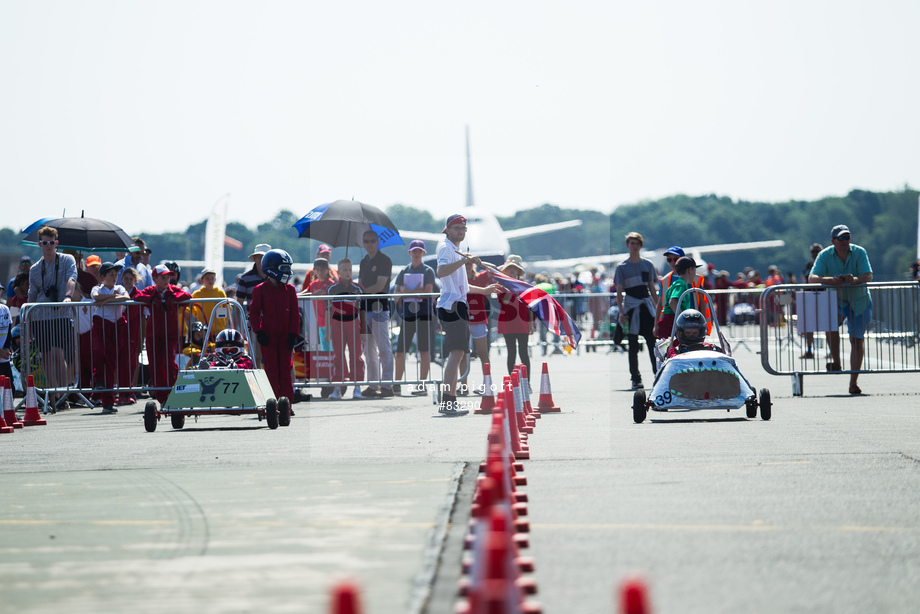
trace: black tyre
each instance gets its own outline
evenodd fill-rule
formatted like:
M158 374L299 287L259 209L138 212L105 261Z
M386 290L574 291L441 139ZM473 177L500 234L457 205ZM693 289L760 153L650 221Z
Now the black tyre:
M641 423L645 420L647 415L646 394L644 390L637 390L634 394L633 407L634 423Z
M756 398L753 398L745 401L745 405L747 418L752 419L757 418L757 405Z
M265 411L266 419L269 428L273 430L278 428L279 424L278 404L274 398L269 398L266 402L266 407Z
M144 424L146 432L155 432L157 425L156 403L153 401L148 401L145 406L144 417Z
M175 429L181 429L184 427L186 415L182 414L172 414L170 415L172 427Z
M291 405L290 400L286 397L281 397L278 401L279 425L283 427L289 426L291 421Z
M760 394L760 415L763 420L770 420L772 415L772 405L770 391L767 389L761 389Z

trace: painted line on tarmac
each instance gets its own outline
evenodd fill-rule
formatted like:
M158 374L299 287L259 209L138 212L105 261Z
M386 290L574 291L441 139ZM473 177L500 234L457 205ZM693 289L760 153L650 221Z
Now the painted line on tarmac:
M384 528L392 527L403 528L434 528L437 523L415 523L409 522L366 520L331 520L329 521L311 521L299 523L292 523L288 521L268 521L220 522L211 524L223 526L300 527L346 527L357 528L361 527ZM168 520L94 520L84 521L62 520L34 520L23 519L19 520L0 520L0 525L11 526L48 525L138 526L172 526L180 524L180 521Z
M699 531L720 532L758 532L781 531L799 531L805 529L812 529L828 531L853 532L913 532L920 531L920 527L872 526L822 526L812 527L767 525L755 523L748 525L706 525L672 524L577 524L532 523L531 527L536 529L579 530L607 530L618 531L622 530L657 531L682 531L695 532Z

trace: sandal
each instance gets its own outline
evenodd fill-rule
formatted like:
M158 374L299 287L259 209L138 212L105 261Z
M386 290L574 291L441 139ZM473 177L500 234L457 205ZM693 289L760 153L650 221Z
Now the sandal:
M855 384L851 384L849 387L849 394L853 395L857 395L862 394L862 392L860 388Z
M831 363L827 363L826 367L828 372L839 371L843 370L842 369L840 364Z

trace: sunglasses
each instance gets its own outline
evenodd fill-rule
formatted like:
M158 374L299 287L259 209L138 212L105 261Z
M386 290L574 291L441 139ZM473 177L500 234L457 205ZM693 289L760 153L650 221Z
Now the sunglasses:
M675 257L666 257L666 261L670 263L676 262L679 258Z
M40 240L39 239L38 244L43 245L53 245L57 244L57 240Z
M378 239L364 239L363 242L364 244L377 243L378 241Z
M851 237L849 234L845 234L837 237L837 240L847 242L845 241L850 241Z

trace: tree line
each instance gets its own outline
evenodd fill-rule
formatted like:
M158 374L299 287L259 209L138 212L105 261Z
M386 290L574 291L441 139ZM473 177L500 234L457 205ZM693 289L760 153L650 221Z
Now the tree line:
M905 280L910 263L916 259L918 218L918 191L907 188L898 192L874 192L855 189L843 197L829 197L818 200L775 203L741 201L715 195L697 196L678 195L618 207L611 213L567 208L546 204L498 219L505 230L581 218L582 226L535 237L511 241L511 251L530 261L545 258L564 258L625 252L624 235L635 230L644 236L646 249L666 248L671 245L697 245L783 239L785 247L714 255L706 259L733 274L748 265L765 273L770 264L800 276L812 243L830 245L830 229L837 224L847 224L853 233L853 242L867 248L877 281ZM293 225L302 215L283 209L269 221L252 228L241 222L229 222L225 233L243 243L243 249L225 248L225 260L244 260L258 242L287 250L296 262L312 262L319 242L297 237ZM206 219L181 232L143 235L156 263L163 259L203 259ZM439 233L444 222L426 211L396 203L385 210L397 228ZM19 255L26 253L37 259L39 250L17 245L22 236L15 230L1 229L0 238L4 260L18 262ZM409 262L404 250L387 247L386 252L398 265ZM351 247L348 256L358 260L364 253L361 248ZM335 249L334 260L344 255L344 249Z

